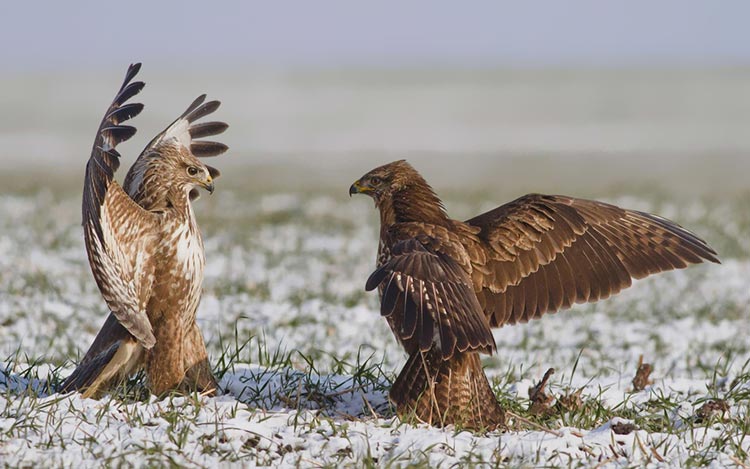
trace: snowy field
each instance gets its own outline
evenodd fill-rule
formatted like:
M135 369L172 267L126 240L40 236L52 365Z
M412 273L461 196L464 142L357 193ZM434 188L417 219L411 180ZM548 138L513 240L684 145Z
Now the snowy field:
M0 283L3 287L0 337L5 370L0 376L0 459L8 466L100 464L166 464L211 467L219 463L307 465L367 464L384 466L410 463L448 466L462 462L536 466L664 464L714 464L717 468L746 460L750 446L748 411L750 394L749 251L746 234L750 218L732 219L747 198L723 206L697 201L681 206L625 196L609 199L630 207L653 210L680 221L708 239L723 255L722 266L702 266L641 281L615 299L561 313L530 324L495 331L499 354L484 361L499 398L520 418L512 420L512 430L481 435L398 423L386 400L388 385L405 359L377 311L376 299L362 290L371 268L376 244L376 220L369 200L347 198L345 192L308 194L256 194L228 188L198 201L200 221L206 232L207 263L205 293L198 317L225 395L217 398L179 397L155 400L137 383L99 401L49 391L74 368L72 362L88 347L105 315L102 301L89 272L78 222L80 201L72 190L60 197L48 190L25 194L6 194L0 198ZM528 411L528 390L551 367L555 369L548 392L557 399L580 391L580 403L569 408L553 405L540 416ZM653 366L652 384L634 393L632 382L640 356ZM491 201L469 198L447 201L450 210L468 214L493 205ZM710 400L726 404L725 412L702 417L698 410Z
M515 117L508 111L482 116L479 96L492 84L471 76L453 87L455 103L475 102L461 112L456 132L467 140L449 143L450 120L418 100L414 105L425 134L415 133L419 148L383 147L375 145L391 136L386 110L375 103L389 94L364 93L365 84L341 85L346 92L364 94L362 125L382 123L370 133L334 140L330 121L306 122L302 138L283 148L285 133L273 124L295 117L289 89L273 89L286 99L274 114L255 84L248 93L263 106L246 109L254 117L267 110L271 124L230 121L229 144L241 149L214 165L226 171L214 194L195 203L208 254L204 294L198 315L223 395L153 398L137 380L98 401L53 393L92 341L107 313L86 261L80 224L80 178L85 164L87 141L111 92L97 83L71 124L72 143L63 146L59 174L49 153L68 131L64 129L24 148L15 129L0 135L18 168L26 156L43 153L34 172L0 175L0 455L0 465L12 467L172 466L197 467L272 465L326 467L345 465L372 467L408 466L615 467L749 467L750 451L750 198L738 169L700 157L713 151L730 159L742 154L748 139L689 133L702 122L688 117L675 123L669 114L651 113L651 139L641 148L634 136L647 131L626 125L643 117L636 112L616 115L595 132L604 141L633 142L614 151L611 163L549 157L552 146L573 153L577 145L552 139L540 159L521 163L516 159L492 162L495 152L532 151L533 147L501 148L503 138L489 139L465 160L458 149L472 138L476 121L501 128ZM374 264L378 218L369 198L348 198L347 186L372 166L406 156L427 175L455 218L467 218L532 190L591 197L669 217L700 235L718 251L723 265L704 265L643 280L613 299L551 315L532 323L495 330L498 354L483 361L496 393L512 415L508 431L479 434L398 422L386 398L389 385L406 359L379 314L375 295L364 292L364 283ZM577 122L564 113L548 119L569 122L559 135L585 135L598 110L593 103ZM541 411L530 410L529 389L554 367L546 392L552 398ZM747 101L735 100L727 117L738 128L750 121ZM648 383L638 391L632 382L640 359L654 367ZM125 152L131 155L155 130L153 115ZM333 155L318 168L298 152L309 146L319 157L330 150ZM81 89L51 100L52 112L68 108ZM241 148L244 124L257 133L258 148ZM623 91L623 102L649 102L636 85ZM691 137L671 149L659 129ZM451 104L438 92L419 95L425 102ZM538 115L518 119L545 135ZM668 158L688 147L698 150L677 164ZM343 156L360 139L360 152L349 162ZM655 147L659 159L621 157L646 154ZM20 106L21 100L6 94L2 104ZM176 87L186 103L197 93ZM410 80L403 79L398 92L408 96ZM442 137L430 147L429 127ZM681 111L704 107L688 100ZM241 112L227 100L229 117ZM319 92L321 103L339 99ZM607 145L591 141L591 153ZM282 160L273 168L266 163L275 156ZM576 105L551 99L566 110Z

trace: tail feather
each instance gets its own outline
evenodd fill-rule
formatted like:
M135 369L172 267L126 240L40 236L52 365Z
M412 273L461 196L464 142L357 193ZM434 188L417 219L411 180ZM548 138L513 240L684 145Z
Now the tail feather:
M141 364L144 349L133 337L114 343L106 350L87 362L80 364L62 385L60 392L79 391L85 398L98 397L119 383L136 370Z
M64 393L74 391L82 392L85 397L97 396L133 372L140 366L142 350L133 337L115 317L110 313L91 346L79 364L73 372L62 384L58 391Z
M89 361L94 359L99 356L121 340L133 337L128 331L117 319L111 312L109 314L94 340L81 361L80 365L86 364Z
M61 386L58 392L65 393L75 391L80 391L90 388L94 382L114 356L119 348L119 342L113 344L106 350L86 361L79 364L70 376L68 376Z
M481 366L480 356L477 352L458 353L448 360L443 360L439 350L412 354L391 388L390 399L395 404L398 415L402 418L413 416L422 422L437 426L455 425L474 430L493 429L505 425L505 413L497 401Z

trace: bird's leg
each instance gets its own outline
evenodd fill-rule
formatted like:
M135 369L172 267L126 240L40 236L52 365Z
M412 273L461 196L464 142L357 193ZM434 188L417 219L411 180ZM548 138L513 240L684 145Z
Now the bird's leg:
M154 330L156 342L153 348L148 351L147 364L147 371L150 391L154 394L159 396L169 392L177 390L185 375L183 363L183 329L179 321L164 319Z
M181 388L187 392L196 391L212 395L216 394L218 388L218 384L213 374L209 363L206 349L202 334L197 324L193 323L185 336L183 348L183 365L185 372L185 376Z

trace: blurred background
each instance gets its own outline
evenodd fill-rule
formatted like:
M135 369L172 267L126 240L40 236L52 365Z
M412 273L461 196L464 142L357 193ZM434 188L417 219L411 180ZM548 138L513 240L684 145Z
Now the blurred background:
M406 157L441 191L488 190L498 197L534 191L587 195L647 189L670 195L728 195L746 191L750 148L750 4L742 1L711 2L675 1L470 2L414 1L223 2L215 4L190 0L171 4L138 0L125 3L80 2L12 3L5 6L0 38L0 145L5 172L0 177L6 192L48 183L78 189L94 132L129 63L143 61L140 77L148 85L138 99L146 104L145 112L134 121L140 132L121 148L127 166L145 144L201 92L224 102L216 116L232 125L223 138L232 151L215 164L227 173L226 184L262 190L330 190L345 194L350 182L374 166Z

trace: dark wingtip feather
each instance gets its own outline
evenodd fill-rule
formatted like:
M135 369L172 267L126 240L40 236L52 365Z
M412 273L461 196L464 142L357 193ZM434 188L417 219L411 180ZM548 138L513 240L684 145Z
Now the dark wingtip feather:
M705 241L689 230L670 220L664 218L660 216L644 212L633 212L654 223L663 229L671 233L684 241L692 253L704 260L714 263L721 264L717 252Z
M129 82L134 77L138 74L141 68L142 64L141 62L135 62L137 63L130 64L130 65L126 74L125 82Z
M109 140L110 145L114 147L120 143L129 139L135 134L137 130L135 127L126 125L118 125L116 126L106 127L100 130L101 135Z
M141 81L136 81L123 86L115 98L113 103L115 106L119 106L123 104L131 98L139 93L145 87L145 83Z
M717 264L721 264L721 262L716 251L707 244L704 244L704 248L698 255L704 260L713 263Z
M188 116L192 113L204 102L207 95L206 94L202 94L195 99L181 115L178 119L185 118L191 123L194 119L190 119Z
M177 120L181 119L185 119L190 123L191 123L215 111L220 105L220 101L212 101L205 103L206 94L199 95L178 118Z
M112 110L105 118L114 123L115 124L119 124L135 117L141 113L144 107L143 103L130 103L119 107Z
M222 143L209 141L193 141L190 146L191 153L197 157L208 157L217 156L224 153L228 150L228 146Z
M189 113L185 114L185 118L191 123L201 118L214 112L219 108L221 104L219 100L213 100L205 103L194 109ZM205 98L206 95L202 95L201 98Z
M144 152L160 143L171 130L175 129L180 132L181 137L184 137L183 131L183 127L175 128L176 123L187 121L189 125L187 129L188 135L190 142L189 149L193 156L198 157L211 157L220 155L224 153L228 150L228 146L222 143L210 141L201 141L196 139L203 137L220 134L228 128L228 124L221 122L208 122L193 124L193 122L215 111L220 105L220 101L215 101L205 102L206 95L202 94L196 98L186 110L162 132L149 142Z
M130 83L140 70L142 64L139 62L129 66L122 84L120 88L120 92L118 92L118 96ZM141 83L142 88L142 82L136 82L132 84Z
M369 277L366 283L365 288L366 291L371 291L378 287L382 282L385 278L388 273L384 266L374 271Z
M221 176L221 172L217 169L211 166L206 165L206 167L212 179L216 179Z
M189 131L191 138L196 139L211 136L218 135L222 133L229 127L227 123L215 121L210 121L212 122L207 122L195 124L189 127Z

